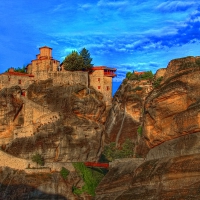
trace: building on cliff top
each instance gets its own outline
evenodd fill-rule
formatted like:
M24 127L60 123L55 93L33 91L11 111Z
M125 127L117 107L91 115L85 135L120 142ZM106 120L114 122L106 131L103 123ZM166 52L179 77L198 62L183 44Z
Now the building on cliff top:
M26 68L27 73L30 74L34 74L38 72L45 71L50 72L57 71L60 64L60 62L54 59L53 60L52 53L52 48L45 46L39 48L40 52L41 53L36 55L36 59L31 61L31 62Z
M112 99L112 78L116 76L115 71L116 73L116 68L109 68L105 66L96 66L92 68L91 72L80 71L74 72L64 70L62 66L58 60L53 59L52 54L52 48L45 46L39 48L40 52L36 57L36 59L31 61L31 63L27 65L26 70L27 73L14 72L14 69L12 68L7 72L0 74L0 89L13 86L18 85L22 88L22 93L25 97L25 92L29 85L36 81L43 80L50 78L52 78L55 84L76 84L81 83L87 86L92 86L98 91L102 93L105 101L107 105L111 105ZM85 75L89 73L89 76Z
M115 71L116 73L116 68L109 68L105 66L95 66L94 68L93 66L91 73L89 73L89 78L90 86L93 86L95 89L103 94L107 105L111 105L112 101L112 78L116 76Z

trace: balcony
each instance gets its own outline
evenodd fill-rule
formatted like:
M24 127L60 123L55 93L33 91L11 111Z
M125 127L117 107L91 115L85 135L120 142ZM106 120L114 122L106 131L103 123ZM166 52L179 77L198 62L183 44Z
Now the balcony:
M113 72L115 71L105 72L104 70L104 76L113 77L118 76Z

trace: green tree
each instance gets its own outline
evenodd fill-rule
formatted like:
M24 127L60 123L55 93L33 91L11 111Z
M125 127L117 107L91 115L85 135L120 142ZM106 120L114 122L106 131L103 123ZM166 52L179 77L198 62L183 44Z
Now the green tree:
M32 156L32 161L37 163L38 166L38 164L42 166L44 165L44 160L40 154L36 153L36 154Z
M129 78L131 77L132 73L131 72L127 72L126 74L126 78L130 79Z
M91 64L92 60L92 57L91 59L89 51L85 48L83 48L80 52L80 57L81 55L84 61L84 69L89 69L93 67L93 64Z
M84 61L83 57L79 55L77 51L72 51L72 53L70 54L64 59L63 64L65 70L72 71L82 70L84 67Z
M61 176L65 179L66 179L70 172L68 172L70 171L65 168L63 166L60 172Z

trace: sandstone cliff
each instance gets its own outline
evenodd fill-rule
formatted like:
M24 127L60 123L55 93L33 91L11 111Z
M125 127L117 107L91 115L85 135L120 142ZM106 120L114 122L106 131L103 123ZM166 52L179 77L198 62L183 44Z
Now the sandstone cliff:
M2 126L0 137L0 141L4 150L8 153L21 158L30 159L32 155L36 152L40 153L44 158L46 162L51 162L88 161L86 160L93 161L98 160L99 154L101 153L102 139L104 129L105 113L106 106L102 99L102 95L91 88L87 88L81 85L73 85L53 86L51 78L49 80L29 85L27 97L21 96L21 91L19 87L14 87L2 90L0 95L1 103L1 111L3 114L0 122Z
M147 80L131 80L125 79L118 90L113 98L112 107L107 118L105 126L105 137L106 137L105 141L107 144L111 142L116 142L117 146L120 146L124 142L126 138L128 138L133 141L134 145L137 145L140 136L138 132L138 127L142 125L143 108L145 99L148 94L152 89L152 84Z
M143 164L140 164L140 160L134 159L127 166L124 162L114 166L104 178L96 190L97 194L96 199L119 199L123 200L130 199L168 199L200 199L200 171L199 167L200 145L199 147L200 139L199 105L200 99L199 91L200 67L200 57L187 57L173 60L168 65L166 69L159 70L156 74L156 79L163 75L163 78L159 85L148 94L144 102L144 112L142 118L142 135L136 149L136 154L143 155L144 159ZM145 154L143 149L150 149Z

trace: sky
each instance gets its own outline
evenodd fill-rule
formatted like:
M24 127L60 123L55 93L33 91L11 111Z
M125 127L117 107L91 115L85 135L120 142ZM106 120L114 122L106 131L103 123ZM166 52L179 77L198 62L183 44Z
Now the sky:
M117 76L113 80L113 94L128 72L131 71L146 71L151 70L154 74L158 68L166 68L170 60L177 58L189 56L196 56L200 55L200 46L199 42L200 28L200 4L198 0L192 1L142 0L67 0L46 0L40 1L36 0L32 1L22 0L0 0L0 74L11 67L21 67L30 63L39 52L39 47L46 46L53 48L53 57L61 62L73 50L79 51L84 47L89 50L94 66L105 66L117 68Z

